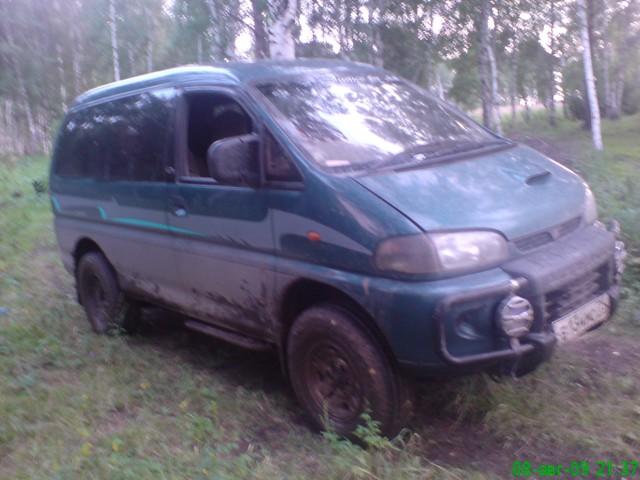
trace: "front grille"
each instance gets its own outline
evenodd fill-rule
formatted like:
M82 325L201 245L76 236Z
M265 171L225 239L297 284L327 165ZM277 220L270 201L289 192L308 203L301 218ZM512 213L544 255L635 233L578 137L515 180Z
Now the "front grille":
M540 247L560 238L572 232L577 229L581 221L581 217L577 217L554 227L548 230L530 235L514 240L514 243L519 250L525 252Z
M581 221L581 217L577 217L573 219L566 222L562 224L557 227L557 238L563 237L568 234L577 229Z
M606 263L599 267L557 289L545 294L544 299L544 311L547 322L551 322L567 314L601 294L607 291L609 284L609 265Z
M553 239L549 232L542 232L537 234L532 235L519 239L514 242L517 248L522 251L527 251L544 245L551 242Z

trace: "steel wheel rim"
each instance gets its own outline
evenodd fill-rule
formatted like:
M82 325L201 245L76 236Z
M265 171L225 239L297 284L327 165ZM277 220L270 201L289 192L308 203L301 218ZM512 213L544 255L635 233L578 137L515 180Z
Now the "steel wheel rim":
M364 404L361 384L353 367L346 354L334 344L326 342L312 347L305 357L305 365L304 372L309 392L313 401L328 419L335 422L345 423L357 420Z

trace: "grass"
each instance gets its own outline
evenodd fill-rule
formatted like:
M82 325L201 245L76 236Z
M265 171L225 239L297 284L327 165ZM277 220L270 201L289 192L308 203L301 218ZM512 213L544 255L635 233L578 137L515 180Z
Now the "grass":
M167 315L155 314L156 325L141 335L105 337L93 335L76 300L71 279L61 266L55 244L48 198L34 190L33 181L45 182L47 161L38 157L14 160L0 159L0 422L0 479L245 479L301 478L310 479L472 479L509 478L513 460L555 463L583 460L610 460L615 462L634 459L640 445L640 384L636 374L640 361L636 346L640 325L634 324L638 279L637 268L629 269L624 303L618 321L593 338L557 352L553 360L535 373L520 380L496 383L483 376L422 384L418 414L408 430L392 443L380 437L371 423L361 434L367 449L328 434L312 434L280 374L276 359L270 355L247 353L180 329ZM611 150L597 155L589 150L588 136L576 124L563 121L555 131L534 117L530 125L517 124L512 132L543 141L568 158L578 159L573 165L592 183L604 215L620 218L635 261L640 250L640 199L633 186L640 178L640 118L631 116L617 123L605 123L605 143Z

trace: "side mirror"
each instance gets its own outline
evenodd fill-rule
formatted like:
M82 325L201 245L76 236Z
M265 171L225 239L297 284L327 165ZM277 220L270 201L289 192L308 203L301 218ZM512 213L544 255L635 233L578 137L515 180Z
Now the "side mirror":
M259 138L257 134L249 134L221 139L211 144L207 152L207 164L210 175L216 180L223 184L244 185L256 188L260 182L259 157Z

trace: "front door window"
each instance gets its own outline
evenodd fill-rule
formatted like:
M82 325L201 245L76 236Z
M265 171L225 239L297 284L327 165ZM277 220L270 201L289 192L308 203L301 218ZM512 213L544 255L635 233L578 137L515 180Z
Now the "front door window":
M252 132L254 128L251 118L241 106L233 99L223 94L203 93L194 93L186 96L188 113L187 118L187 158L185 175L189 177L211 177L207 164L207 151L210 145L216 141L226 138L244 135Z

